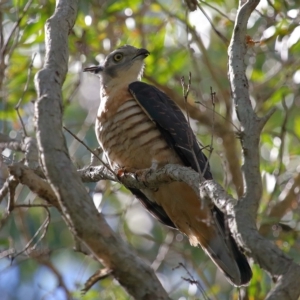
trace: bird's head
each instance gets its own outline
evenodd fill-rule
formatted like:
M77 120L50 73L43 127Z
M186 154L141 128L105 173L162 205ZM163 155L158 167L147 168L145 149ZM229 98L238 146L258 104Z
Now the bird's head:
M84 69L85 72L90 72L98 75L101 79L102 84L105 86L114 86L121 82L125 83L129 83L141 79L143 73L144 67L144 59L150 54L148 50L141 48L139 49L129 45L125 45L115 50L109 54L101 65L97 66L89 67Z

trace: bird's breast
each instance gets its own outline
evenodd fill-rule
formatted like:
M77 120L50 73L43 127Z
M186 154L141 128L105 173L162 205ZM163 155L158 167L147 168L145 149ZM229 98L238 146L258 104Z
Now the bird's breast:
M97 137L113 168L122 167L126 167L138 169L149 168L154 163L161 165L168 163L181 163L174 151L167 144L154 122L152 122L137 102L132 98L121 103L111 111L107 105L99 108L96 126Z

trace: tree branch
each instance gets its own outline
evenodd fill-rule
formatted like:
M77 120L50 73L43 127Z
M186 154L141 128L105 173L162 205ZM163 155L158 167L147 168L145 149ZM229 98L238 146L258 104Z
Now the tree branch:
M68 60L68 35L74 24L77 11L77 1L67 0L58 0L53 16L47 20L45 28L46 38L46 55L44 68L36 74L35 83L38 95L38 99L35 104L36 127L38 144L42 166L53 191L57 197L63 213L64 219L75 236L81 240L107 268L111 269L114 276L127 291L136 299L168 299L168 295L164 290L152 270L140 259L128 247L111 229L96 209L92 200L87 193L70 159L62 130L62 85L66 76ZM51 132L51 139L48 138Z
M300 185L300 174L298 173L295 177L290 179L281 193L278 198L278 202L271 207L268 211L267 215L267 219L271 219L273 223L269 223L263 224L260 228L260 233L265 236L269 231L271 226L277 221L278 223L282 217L289 211L293 209L295 203L296 206L297 204L297 196L299 195L300 191L299 189Z
M22 143L19 141L18 140L9 138L10 137L4 134L0 133L0 147L3 148L7 148L12 150L17 151L23 152L25 150L22 147Z
M35 172L27 167L20 163L15 163L15 164L8 166L11 175L13 175L18 181L24 185L26 185L30 190L36 194L41 198L45 200L50 204L57 208L61 212L61 208L57 199L57 198L48 182L39 177Z
M228 50L229 60L229 78L231 86L233 99L235 104L237 115L240 121L242 129L242 134L241 138L244 157L245 161L243 167L245 186L244 191L244 195L238 202L236 206L227 206L229 214L232 214L235 218L229 219L229 225L237 240L249 251L251 256L259 265L270 273L273 277L278 279L274 289L268 294L267 299L298 299L300 292L300 287L295 278L299 278L300 274L300 267L284 255L282 251L272 243L264 238L258 233L255 222L258 207L262 191L262 186L261 177L259 169L259 140L261 131L264 125L272 113L272 111L262 118L257 117L252 107L249 94L248 83L245 73L245 66L244 59L247 51L246 38L246 30L249 17L259 2L259 0L249 0L244 4L245 1L240 1L240 7L237 14L233 36Z

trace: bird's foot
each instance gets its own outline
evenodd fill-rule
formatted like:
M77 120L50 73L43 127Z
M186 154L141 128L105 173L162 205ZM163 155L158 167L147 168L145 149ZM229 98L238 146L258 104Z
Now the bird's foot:
M143 183L146 186L144 187L148 187L147 180L148 176L152 174L153 172L157 170L158 164L156 161L154 161L149 169L136 170L135 175L136 175L136 179Z
M131 173L135 174L138 170L133 168L125 167L120 167L117 171L117 176L120 180L125 174L130 173Z
M117 171L117 177L120 179L125 176L131 174L131 176L133 175L136 180L143 183L145 186L146 188L147 175L148 175L150 171L147 169L136 169L128 167L120 167Z
M144 186L149 188L147 181L148 176L152 174L153 172L157 170L158 164L157 162L153 162L150 168L148 169L136 169L128 167L120 167L117 171L117 176L120 180L121 179L127 174L133 174L136 180L142 183L143 183Z

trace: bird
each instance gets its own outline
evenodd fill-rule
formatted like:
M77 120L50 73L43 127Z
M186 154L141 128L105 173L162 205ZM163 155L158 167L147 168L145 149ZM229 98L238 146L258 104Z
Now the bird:
M201 172L205 180L213 179L208 160L201 148L185 116L176 103L163 92L157 88L141 81L145 66L144 59L150 54L147 49L124 45L111 52L100 65L85 68L83 72L90 72L100 77L100 102L95 125L96 136L111 168L116 172L121 169L128 170L135 170L146 169L155 170L168 164L175 164L192 168L197 172ZM225 215L213 204L204 203L189 185L183 182L173 182L168 184L162 184L156 189L145 188L139 189L128 188L151 214L164 224L180 231L187 236L192 246L200 245L233 286L246 286L252 278L252 272L246 257L242 252L227 228Z

